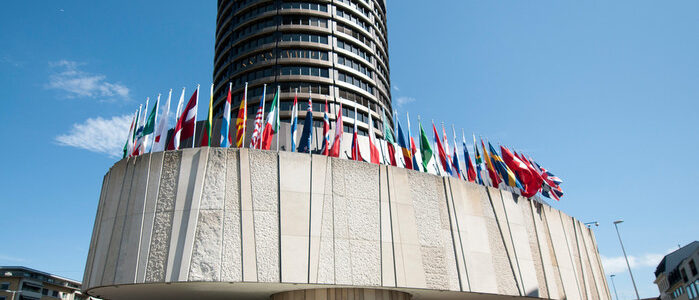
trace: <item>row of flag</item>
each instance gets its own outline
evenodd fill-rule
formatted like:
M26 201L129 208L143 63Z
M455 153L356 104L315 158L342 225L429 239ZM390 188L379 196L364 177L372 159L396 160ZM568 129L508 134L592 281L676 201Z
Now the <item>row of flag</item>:
M394 110L393 127L387 126L388 120L382 108L383 140L378 140L375 135L372 114L368 118L369 157L365 159L359 147L357 123L357 111L355 106L351 153L345 155L351 160L390 165L445 176L450 176L486 186L511 188L526 197L532 197L539 193L545 197L558 200L562 197L561 180L528 156L501 146L497 149L489 142L480 141L480 147L473 134L474 161L470 157L464 132L462 130L463 168L457 143L456 131L452 126L454 147L450 148L446 131L443 124L441 137L433 121L433 139L428 138L418 115L419 136L417 146L410 130L410 118L407 114L407 136ZM146 109L140 108L135 112L123 151L125 157L137 156L146 152L150 142L150 152L179 149L184 140L191 138L193 147L196 133L195 129L200 90L198 86L185 105L185 88L181 92L176 111L176 121L171 139L167 143L168 123L172 89L159 117L160 95L148 114L149 99L146 100ZM331 143L330 121L326 99L323 114L323 133L318 149L312 149L313 131L313 119L312 100L309 96L303 130L297 145L298 111L298 100L295 92L292 108L290 132L292 152L315 153L340 158L343 130L342 102L336 114L334 136ZM280 130L279 106L280 90L279 85L265 117L265 98L267 85L263 85L263 91L253 124L253 129L248 146L254 149L270 150L273 138ZM231 84L224 104L219 143L220 147L244 147L247 118L247 84L246 82L235 125L235 136L231 130ZM210 91L209 108L200 146L212 146L213 110L213 83ZM279 139L276 139L276 148L279 152Z

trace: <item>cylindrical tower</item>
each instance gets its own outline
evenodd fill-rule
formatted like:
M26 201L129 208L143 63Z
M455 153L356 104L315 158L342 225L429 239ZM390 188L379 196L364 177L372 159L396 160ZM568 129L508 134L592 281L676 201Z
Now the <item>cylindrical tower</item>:
M342 102L344 110L345 131L349 132L354 121L354 107L358 112L357 118L360 135L366 135L369 112L373 113L374 125L380 135L382 127L381 110L385 110L390 123L392 122L385 0L218 0L218 9L213 80L215 84L215 115L221 114L230 81L233 86L233 109L235 114L242 98L245 82L249 82L248 93L248 113L253 119L263 91L263 84L267 84L267 102L271 100L278 84L281 88L280 114L282 122L288 122L295 90L298 89L299 111L306 110L308 96L313 99L315 127L321 127L323 104L327 100L331 119Z

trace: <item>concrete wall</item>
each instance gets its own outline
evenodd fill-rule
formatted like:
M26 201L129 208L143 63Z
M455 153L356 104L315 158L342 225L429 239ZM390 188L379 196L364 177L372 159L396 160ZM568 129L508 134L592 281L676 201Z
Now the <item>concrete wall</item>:
M593 233L578 221L551 207L508 192L454 179L393 167L297 153L204 147L144 155L117 162L105 176L83 282L88 290L126 284L153 283L219 282L250 283L312 285L379 288L407 291L428 299L431 294L418 291L437 291L563 299L610 300Z

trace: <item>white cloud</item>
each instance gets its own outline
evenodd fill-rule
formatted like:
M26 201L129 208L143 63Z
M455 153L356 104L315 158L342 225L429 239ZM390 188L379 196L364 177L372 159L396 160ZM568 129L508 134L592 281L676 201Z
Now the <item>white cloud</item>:
M133 115L114 116L110 119L104 119L100 117L94 118L88 118L85 122L73 124L73 127L68 134L60 135L55 138L58 145L75 147L99 153L103 153L113 157L121 157L124 144L132 121Z
M101 74L91 74L78 69L82 64L73 61L61 60L61 61L49 63L50 67L56 71L49 76L49 82L46 86L47 88L61 90L67 92L66 98L76 98L80 97L85 98L112 98L117 97L128 100L129 90L125 85L105 81L106 76Z
M393 89L396 91L400 91L400 89L397 85L393 85Z
M645 267L656 267L660 262L665 255L666 254L662 254L653 253L649 254L645 254L640 256L629 255L628 257L631 268L634 269ZM612 257L608 257L601 255L602 264L606 273L611 274L623 272L627 270L626 262L623 256Z
M399 97L398 97L396 101L398 105L398 106L402 106L406 104L411 103L416 101L416 99L412 97L408 97L403 96Z

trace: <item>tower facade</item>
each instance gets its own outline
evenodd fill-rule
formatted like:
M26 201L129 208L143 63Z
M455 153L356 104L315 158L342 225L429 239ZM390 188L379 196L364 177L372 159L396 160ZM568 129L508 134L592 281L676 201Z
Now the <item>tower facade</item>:
M221 113L230 81L232 85L234 114L243 96L245 83L248 82L248 114L253 117L263 92L263 85L267 84L265 100L270 102L277 86L281 88L280 114L282 122L288 122L295 90L298 90L299 111L306 110L308 97L312 97L315 125L320 127L324 104L327 99L330 116L334 116L342 102L345 131L350 131L355 118L353 108L357 108L357 122L361 136L367 132L368 113L372 113L375 127L382 130L381 111L385 110L390 123L392 113L389 71L385 0L314 0L298 1L276 0L218 0L218 8L213 80L215 84L215 114Z

